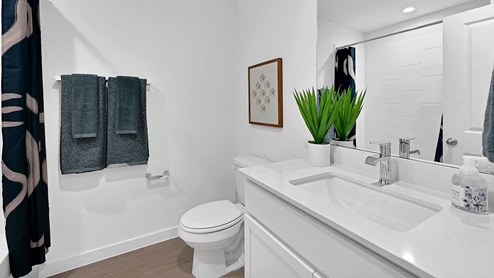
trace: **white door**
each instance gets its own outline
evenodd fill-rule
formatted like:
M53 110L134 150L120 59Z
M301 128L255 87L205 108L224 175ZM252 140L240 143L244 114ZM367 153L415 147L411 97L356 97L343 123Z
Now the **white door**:
M487 99L494 62L494 6L493 4L447 17L443 20L443 75L443 95L444 107L443 130L443 162L453 164L462 165L462 155L481 155L483 122ZM453 145L456 139L457 144Z

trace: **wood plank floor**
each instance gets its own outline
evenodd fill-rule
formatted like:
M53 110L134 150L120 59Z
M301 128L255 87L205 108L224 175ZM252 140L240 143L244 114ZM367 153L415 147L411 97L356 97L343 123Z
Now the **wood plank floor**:
M143 248L85 266L50 277L57 278L66 278L111 277L132 277L153 278L157 277L184 278L188 278L195 277L191 274L192 268L193 249L187 245L179 238L175 238L170 240ZM244 278L244 268L242 268L225 276L229 278Z

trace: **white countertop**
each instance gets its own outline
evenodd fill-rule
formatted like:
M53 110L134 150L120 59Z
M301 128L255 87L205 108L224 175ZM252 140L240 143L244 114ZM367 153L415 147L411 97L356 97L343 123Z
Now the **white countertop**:
M440 211L408 231L400 232L386 228L372 221L353 211L340 206L336 206L309 192L291 184L289 181L323 173L330 171L334 173L357 178L364 181L374 182L376 178L357 171L353 171L337 164L322 168L309 166L304 160L292 160L282 162L246 168L239 170L247 175L248 179L315 218L337 230L384 257L419 276L444 277L450 278L457 277L494 277L494 214L484 215L473 214L459 210L451 206L448 194L427 190L422 187L397 181L391 185L378 188L383 191L391 191L431 203L440 207Z

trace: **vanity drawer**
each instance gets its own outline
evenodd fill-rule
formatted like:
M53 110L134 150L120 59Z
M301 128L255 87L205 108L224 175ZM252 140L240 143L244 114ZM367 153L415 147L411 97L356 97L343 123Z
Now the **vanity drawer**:
M245 263L245 278L271 277L296 278L313 278L315 270L285 246L275 237L268 231L248 215L244 215L245 231L245 248L246 252Z
M369 250L317 220L256 185L251 182L246 182L246 206L248 213L302 258L327 277L378 277L382 278L411 277L418 277Z

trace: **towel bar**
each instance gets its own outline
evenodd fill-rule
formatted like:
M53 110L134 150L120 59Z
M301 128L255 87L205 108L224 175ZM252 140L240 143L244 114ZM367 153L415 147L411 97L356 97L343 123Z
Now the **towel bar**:
M149 173L146 174L146 178L149 180L154 180L159 179L165 177L165 178L169 178L170 174L168 170L165 170L162 175L154 175L154 176Z
M55 80L57 81L61 81L61 76L55 76ZM150 81L146 81L148 82L146 83L148 86L151 85ZM107 77L106 80L107 81L108 81Z

